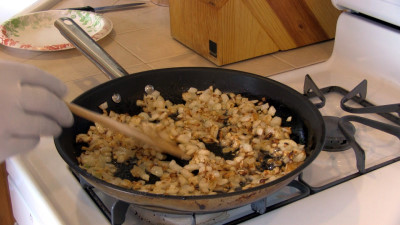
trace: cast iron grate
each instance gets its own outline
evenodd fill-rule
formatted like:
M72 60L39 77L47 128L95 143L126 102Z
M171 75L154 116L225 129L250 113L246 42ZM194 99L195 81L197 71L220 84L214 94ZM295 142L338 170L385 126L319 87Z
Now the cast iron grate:
M317 108L321 108L325 106L326 100L325 95L332 92L335 92L343 95L340 104L341 108L345 111L356 115L348 115L337 119L338 127L341 132L340 136L344 137L343 142L354 150L356 158L356 164L358 172L336 180L322 186L317 187L309 185L303 178L301 173L299 177L299 180L309 187L312 193L316 193L359 176L390 164L399 161L400 157L394 158L368 168L365 167L365 151L358 143L355 137L352 122L356 122L382 131L395 136L400 140L400 103L396 104L385 105L377 106L366 100L367 90L367 82L365 79L352 90L348 91L341 87L335 86L331 86L320 89L317 86L308 74L305 76L304 89L304 95L310 98L316 97L321 101L315 104ZM373 120L357 115L360 114L365 114L367 113L374 113L397 125L393 125ZM346 103L351 100L361 106L357 108L349 106ZM328 141L335 142L335 138L326 137ZM338 150L346 150L347 148Z

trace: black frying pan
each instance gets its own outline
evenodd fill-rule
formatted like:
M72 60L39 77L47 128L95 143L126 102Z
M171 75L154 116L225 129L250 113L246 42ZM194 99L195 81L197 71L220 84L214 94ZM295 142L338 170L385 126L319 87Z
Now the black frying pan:
M207 88L211 85L225 92L239 93L252 99L264 99L277 109L277 115L283 118L292 117L290 122L283 121L283 126L290 126L292 130L292 139L306 146L307 158L303 164L288 174L278 179L254 188L235 192L212 195L196 196L174 196L153 194L131 190L113 185L97 178L80 168L76 158L81 154L80 146L75 143L75 136L80 133L86 133L92 123L76 116L73 127L63 129L62 135L55 139L56 148L63 159L72 169L94 187L120 200L138 205L142 207L158 211L180 213L200 213L213 212L231 209L245 205L265 197L288 184L306 167L316 158L322 148L325 135L325 129L322 117L317 108L305 97L294 90L280 83L264 77L239 71L215 68L176 68L153 70L127 75L114 60L109 58L103 61L111 61L111 67L115 70L110 72L106 66L99 66L108 73L117 74L116 78L98 86L84 93L75 99L74 103L94 111L100 111L98 106L107 101L110 110L122 113L137 114L141 110L135 105L136 99L142 99L145 92L145 86L151 84L157 90L161 92L164 98L176 103L182 102L181 94L192 86L201 90ZM64 18L55 22L59 30L79 49L98 65L99 63L90 51L98 51L100 47L86 35L82 35L82 30L70 20ZM121 96L121 102L117 103L113 101L112 96L117 93ZM98 58L108 57L103 55ZM84 47L79 47L83 43Z

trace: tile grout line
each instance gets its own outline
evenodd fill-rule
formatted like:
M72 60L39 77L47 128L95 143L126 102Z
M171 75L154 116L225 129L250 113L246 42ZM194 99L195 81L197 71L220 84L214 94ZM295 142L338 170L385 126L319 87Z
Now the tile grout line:
M184 55L190 54L192 52L189 52L181 54L171 55L167 57L160 58L153 60L151 60L147 62L138 55L133 52L124 46L119 42L117 40L113 39L116 42L124 49L141 61L144 64L152 68L149 64L160 61L171 58Z
M283 59L279 57L274 54L271 55L271 56L284 63L292 67L293 67L293 69L299 68L298 67L290 63L286 60Z

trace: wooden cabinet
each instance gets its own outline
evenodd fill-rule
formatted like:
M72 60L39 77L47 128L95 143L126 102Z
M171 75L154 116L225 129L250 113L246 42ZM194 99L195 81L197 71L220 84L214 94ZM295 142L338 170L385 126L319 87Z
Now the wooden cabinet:
M217 65L223 65L278 51L291 49L334 38L337 18L341 12L332 6L331 0L170 0L170 21L172 37Z
M4 162L0 164L0 215L0 224L3 225L13 225L14 223L14 217L13 217L11 205L9 193L7 179L7 172L5 167L5 163Z

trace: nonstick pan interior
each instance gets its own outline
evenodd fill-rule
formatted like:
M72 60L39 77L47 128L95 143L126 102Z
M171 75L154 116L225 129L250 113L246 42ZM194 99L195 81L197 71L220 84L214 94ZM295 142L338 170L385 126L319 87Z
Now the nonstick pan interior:
M210 86L217 88L224 92L228 92L239 93L248 98L261 100L263 98L277 109L277 115L283 118L283 126L290 126L292 129L292 137L295 141L305 145L308 155L312 155L313 151L322 140L321 135L316 133L323 133L323 126L319 113L311 103L304 97L286 86L272 80L243 72L230 70L209 68L173 68L148 71L112 80L105 83L86 92L72 102L92 110L101 111L98 107L102 103L107 102L110 110L120 113L127 113L131 115L140 113L140 108L136 106L136 100L142 99L145 92L144 86L149 85L153 85L156 90L160 91L163 97L175 103L183 103L181 94L186 91L191 87L195 87L200 90L208 88ZM62 135L55 140L61 150L61 154L72 166L76 168L78 163L76 159L81 153L80 146L75 143L75 136L80 133L86 133L92 123L76 116L74 126L71 128L64 129ZM116 93L121 94L122 100L119 104L112 101L111 96ZM292 116L291 122L286 122L285 118Z

